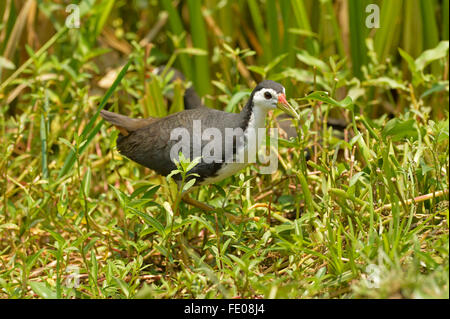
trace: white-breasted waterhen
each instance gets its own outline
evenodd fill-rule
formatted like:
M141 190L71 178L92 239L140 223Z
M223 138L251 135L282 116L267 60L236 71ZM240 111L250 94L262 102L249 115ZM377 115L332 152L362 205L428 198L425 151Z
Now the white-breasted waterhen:
M250 131L265 127L265 120L268 111L276 109L277 107L296 118L300 117L286 100L285 89L281 84L269 80L265 80L258 84L252 92L245 106L240 113L230 113L204 107L200 107L186 110L161 118L132 119L126 116L104 110L100 111L103 118L117 127L120 131L117 141L117 148L121 154L138 163L155 171L162 176L167 176L171 171L176 169L173 154L173 149L180 140L172 138L174 130L184 129L190 133L191 139L189 145L185 145L190 152L184 156L192 161L195 154L194 148L196 144L202 149L211 141L202 139L206 130L214 129L224 139L220 142L223 148L222 156L212 162L203 159L189 173L197 174L195 186L204 185L217 182L236 173L246 166L245 162L235 162L224 156L237 157L241 152L245 152L248 147L246 136ZM244 136L240 143L234 138L230 141L226 138L228 130L241 129ZM213 210L210 206L194 200L184 195L183 200L187 203L208 211ZM195 127L198 122L201 126L201 132L195 132ZM232 153L228 152L225 151L232 148ZM176 174L173 179L178 179Z
M281 130L286 138L296 138L298 135L296 127L292 122L292 116L288 114L281 114L275 118L277 125ZM192 109L201 107L205 107L195 89L192 85L187 87L183 95L184 109ZM348 123L343 119L334 118L329 116L326 121L327 126L339 131L343 131L347 127ZM169 83L179 80L186 83L186 78L182 72L175 68L171 67L164 73L170 75ZM154 69L153 73L161 76L167 67L163 65ZM165 96L170 100L173 100L173 91L168 91Z

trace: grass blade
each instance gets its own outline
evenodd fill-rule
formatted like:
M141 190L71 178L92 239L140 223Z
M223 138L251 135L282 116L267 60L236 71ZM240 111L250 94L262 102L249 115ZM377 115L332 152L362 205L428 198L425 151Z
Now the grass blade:
M47 130L48 132L47 124L45 120L44 114L41 114L40 121L40 128L41 148L41 154L42 175L44 179L48 179L49 175L47 162Z
M419 55L423 47L422 22L420 8L420 4L419 0L411 0L405 2L405 16L403 25L402 48L410 55L415 58ZM406 63L403 65L406 66Z
M79 148L79 155L81 155L85 149L90 143L94 137L100 129L104 121L102 119L91 131L91 129L98 117L100 112L104 107L126 73L131 63L131 59L122 69L118 75L116 79L106 93L98 107L96 112L83 130L81 136L83 141L87 141ZM66 159L62 168L59 173L58 178L60 178L66 174L73 166L75 162L76 158L75 151L71 150L71 151Z
M435 8L434 1L425 0L421 0L422 18L423 33L424 37L423 40L424 45L423 49L429 49L434 48L438 44L439 40L439 34L436 19L434 12ZM431 63L432 74L436 75L440 74L441 70L438 63Z
M365 27L365 23L364 19L365 9L364 2L360 0L349 0L348 6L349 12L350 45L350 49L352 62L353 73L357 78L362 78L361 66L367 64L367 51L365 43L365 40L367 32Z
M402 15L401 13L403 9L403 0L397 1L384 1L381 8L380 17L380 28L376 32L374 40L374 45L379 61L384 61L392 51L394 48L398 47L399 36L400 32L400 24Z
M342 34L342 33L337 20L336 15L333 9L333 5L332 1L326 1L325 3L326 13L331 20L331 23L334 34L337 50L340 56L346 56Z
M10 60L12 59L12 56L16 49L20 40L25 27L26 21L33 4L33 0L28 0L22 8L15 22L14 27L11 32L4 52L3 56Z
M35 58L37 58L50 48L63 34L67 32L68 28L64 27L59 31L42 46L35 54ZM33 60L31 57L23 64L7 79L0 85L0 92L6 87L16 78L29 66L32 64Z
M173 5L171 0L162 0L161 2L162 6L167 12L169 16L169 22L170 28L173 34L177 34L178 35L182 34L185 30L181 21L181 19L178 13ZM179 60L183 73L188 77L186 78L192 79L192 66L190 61L188 57L184 55L180 55ZM186 48L186 41L183 39L181 43Z
M99 12L101 12L96 22L96 29L95 27L96 34L96 38L101 32L106 22L113 7L115 0L104 0L100 5L101 11Z
M442 11L441 9L442 15L442 33L441 38L444 40L449 40L449 0L443 0L442 5Z
M296 19L297 25L300 29L310 32L312 31L311 26L309 22L308 14L305 8L304 1L302 0L293 0L291 3L294 14ZM315 56L318 50L318 45L316 41L311 37L307 37L305 43L306 48L309 53Z
M190 19L191 34L194 47L207 51L208 51L208 45L206 31L201 8L201 2L196 0L189 0L188 4ZM194 58L195 71L194 76L194 84L200 96L211 93L210 70L209 61L208 56L196 55Z
M273 0L267 0L266 15L266 19L270 37L270 45L272 49L271 55L272 54L274 58L280 54L280 43L278 25L278 18L277 1Z
M434 1L424 0L420 0L421 9L422 15L422 20L424 40L424 49L429 49L435 47L439 41L439 37L437 25L436 20L434 13L435 8Z
M259 7L260 7L256 1L257 0L249 0L248 5L252 19L255 31L258 37L263 53L264 51L263 57L263 61L266 62L270 61L272 54L271 50L264 26L263 19Z

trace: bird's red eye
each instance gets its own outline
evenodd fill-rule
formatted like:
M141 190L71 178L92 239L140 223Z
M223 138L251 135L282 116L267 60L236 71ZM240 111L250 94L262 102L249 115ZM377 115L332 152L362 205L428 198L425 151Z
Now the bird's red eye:
M270 93L266 91L264 94L264 97L267 99L271 99L272 97L271 93Z

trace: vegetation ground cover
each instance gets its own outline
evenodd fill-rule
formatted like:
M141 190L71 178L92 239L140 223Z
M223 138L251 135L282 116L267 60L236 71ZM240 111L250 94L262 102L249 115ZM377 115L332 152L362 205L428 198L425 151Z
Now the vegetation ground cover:
M448 183L449 179L448 0L438 1L295 0L291 1L139 1L87 0L79 2L80 28L66 25L71 1L1 1L0 7L0 298L449 298ZM282 83L302 119L294 121L296 137L279 136L278 171L270 175L258 174L258 164L250 165L238 175L194 192L194 197L217 207L216 213L206 213L178 201L179 190L167 180L119 155L114 145L118 133L97 116L104 107L131 117L162 116L182 110L185 85L151 73L152 68L163 64L180 68L209 107L238 112L256 83L265 77ZM366 6L374 2L380 9L380 28L366 28ZM279 127L278 112L269 116L268 127ZM340 130L330 124L337 118L344 124ZM166 99L168 90L174 90L172 103ZM185 172L189 163L182 163L180 170Z

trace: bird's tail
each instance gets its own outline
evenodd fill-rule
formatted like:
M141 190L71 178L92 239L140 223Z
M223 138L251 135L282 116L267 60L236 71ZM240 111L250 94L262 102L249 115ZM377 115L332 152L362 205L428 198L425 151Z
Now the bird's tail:
M133 119L126 116L105 110L100 110L100 114L104 119L112 124L118 128L122 134L122 135L126 136L130 133L139 129L151 123L156 120L155 118L139 119Z

